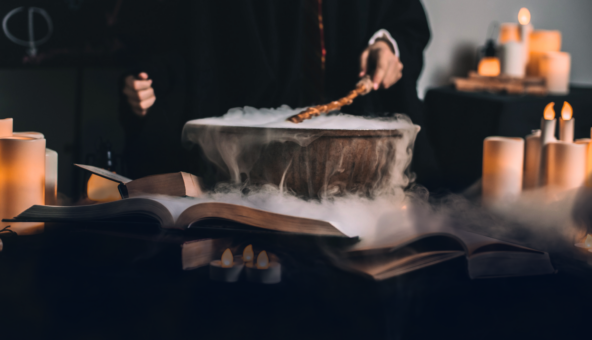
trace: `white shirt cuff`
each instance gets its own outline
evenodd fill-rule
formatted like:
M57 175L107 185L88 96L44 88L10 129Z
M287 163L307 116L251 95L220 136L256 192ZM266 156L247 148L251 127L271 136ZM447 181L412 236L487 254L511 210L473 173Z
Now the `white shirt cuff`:
M374 44L376 40L380 38L387 39L391 44L393 48L394 52L394 54L398 57L400 57L399 49L397 43L386 29L381 29L374 33L374 34L370 39L368 43L370 45Z

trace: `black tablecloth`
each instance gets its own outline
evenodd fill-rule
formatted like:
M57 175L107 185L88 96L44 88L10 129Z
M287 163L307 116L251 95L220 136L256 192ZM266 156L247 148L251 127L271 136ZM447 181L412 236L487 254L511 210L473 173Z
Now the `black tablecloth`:
M590 130L592 126L592 88L572 87L569 94L564 96L546 96L542 97L500 94L460 92L451 87L442 87L429 90L425 96L426 118L425 123L428 137L433 147L441 171L440 186L455 191L460 191L471 185L481 177L482 165L483 139L489 136L525 137L534 129L540 129L540 122L545 106L550 102L555 102L555 110L558 117L564 101L568 101L573 107L576 121L575 138L590 138Z
M584 339L589 337L592 295L592 271L586 263L554 262L559 274L536 277L472 280L467 276L465 259L460 258L381 282L376 282L341 271L305 257L282 254L283 280L279 285L258 285L245 282L219 283L208 280L208 267L190 271L181 271L179 261L157 244L147 243L144 252L134 245L136 241L105 235L65 232L20 238L0 251L0 339L333 339Z

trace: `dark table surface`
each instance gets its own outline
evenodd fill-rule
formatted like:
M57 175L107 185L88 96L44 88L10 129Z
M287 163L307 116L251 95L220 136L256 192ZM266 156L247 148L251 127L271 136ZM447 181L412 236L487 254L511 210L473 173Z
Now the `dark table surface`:
M283 269L282 283L275 285L260 285L243 282L225 284L209 281L207 267L189 271L180 270L180 260L169 247L154 243L139 243L126 238L70 230L5 240L5 250L0 255L0 339L7 339L346 339L589 339L592 310L592 267L585 262L553 257L558 274L536 277L478 280L469 280L465 259L460 258L381 282L376 282L334 269L315 258L287 253L281 254Z
M590 138L592 123L592 87L571 87L568 96L535 96L460 92L449 86L431 89L427 92L425 98L426 117L425 122L426 131L433 148L440 170L440 187L456 192L461 191L477 181L481 176L482 167L483 139L489 136L524 137L534 129L540 129L540 123L545 106L550 102L555 102L556 117L560 115L563 102L567 101L573 106L575 122L575 138Z

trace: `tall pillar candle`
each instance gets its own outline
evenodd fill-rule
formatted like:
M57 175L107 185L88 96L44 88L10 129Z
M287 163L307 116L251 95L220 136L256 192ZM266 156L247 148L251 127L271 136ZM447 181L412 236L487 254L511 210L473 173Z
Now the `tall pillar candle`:
M546 180L546 153L545 149L547 144L556 140L555 134L556 126L555 112L553 108L555 103L551 102L545 107L544 112L543 118L541 120L541 157L540 162L541 166L539 174L539 185L544 185Z
M546 150L547 155L546 160L546 182L549 187L553 189L563 191L577 188L584 184L586 172L586 156L587 146L583 144L569 143L559 141L548 143Z
M548 91L552 94L569 94L569 84L571 64L571 57L569 53L565 52L546 52L541 55L539 63L540 76L544 78L545 80Z
M519 78L524 77L525 73L524 56L524 51L522 43L514 41L510 41L502 45L501 52L501 59L502 73L506 75Z
M592 157L591 155L592 139L588 138L581 138L583 139L578 139L573 142L577 144L584 145L586 148L586 155L585 159L586 165L585 178L584 182L587 187L592 187Z
M46 149L45 154L46 157L45 162L45 205L57 205L58 180L58 155L56 151L50 149Z
M13 218L28 208L33 205L43 205L45 197L45 149L46 143L45 139L37 139L25 137L5 137L0 139L0 218ZM43 223L13 223L10 228L18 234L30 234L42 231ZM3 229L10 223L0 222Z
M586 162L587 160L586 167L586 178L585 183L588 188L592 188L592 143L587 144L587 151Z
M523 167L524 157L524 140L521 138L513 138L492 136L485 138L483 149L483 168L482 189L483 199L485 203L493 203L505 199L511 200L519 196L522 190Z
M528 62L529 56L529 51L530 35L533 31L533 27L530 23L531 16L529 10L525 8L521 8L518 15L518 19L520 24L519 28L522 46L524 51L523 52L523 68L525 69Z
M559 139L564 142L573 142L574 138L575 118L573 118L573 110L571 106L568 102L564 102L560 118Z
M587 188L592 188L592 139L586 138L582 139L575 140L577 144L582 144L586 145L586 175L585 184Z
M541 145L541 130L534 130L532 134L528 135L525 140L525 159L524 168L523 187L525 190L538 188L540 180L539 175L540 175Z

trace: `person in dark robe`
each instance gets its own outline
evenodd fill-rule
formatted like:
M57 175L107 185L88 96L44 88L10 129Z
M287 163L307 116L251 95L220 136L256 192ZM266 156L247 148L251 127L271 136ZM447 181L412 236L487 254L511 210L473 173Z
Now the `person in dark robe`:
M121 119L126 131L126 157L130 176L134 178L151 174L175 171L184 168L183 162L188 156L182 151L180 140L182 126L187 120L222 115L233 107L253 106L257 108L282 106L301 107L325 103L342 97L354 88L359 78L367 74L372 77L376 91L355 100L353 105L342 108L342 112L360 115L389 115L403 113L409 115L415 124L422 125L422 110L416 87L423 65L423 52L430 38L430 31L424 10L419 0L374 0L370 1L308 0L279 1L271 0L243 0L231 2L215 1L192 2L188 7L191 17L191 38L176 50L149 57L132 70L124 80ZM420 133L416 146L416 156L427 148L427 139Z

